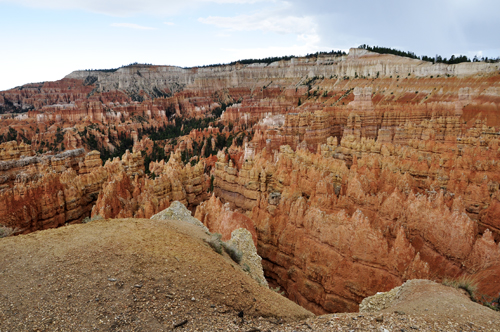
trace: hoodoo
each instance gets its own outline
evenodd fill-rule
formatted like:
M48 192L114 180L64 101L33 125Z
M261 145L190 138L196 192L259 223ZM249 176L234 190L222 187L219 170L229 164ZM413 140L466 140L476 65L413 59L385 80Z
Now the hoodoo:
M346 54L329 53L282 59L271 63L259 62L191 68L134 64L111 71L75 71L59 81L31 84L0 92L0 225L18 235L96 219L148 218L168 208L174 200L182 203L213 233L220 233L222 241L229 241L234 230L246 228L256 247L269 285L315 314L358 311L363 298L401 286L410 279L429 279L435 281L465 277L478 281L476 301L492 305L500 292L500 284L492 282L500 267L500 63L494 62L436 63L353 48Z

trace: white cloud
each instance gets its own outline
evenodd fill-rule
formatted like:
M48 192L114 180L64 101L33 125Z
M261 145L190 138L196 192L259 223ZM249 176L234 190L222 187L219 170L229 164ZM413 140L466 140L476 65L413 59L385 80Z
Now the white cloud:
M258 2L273 2L276 0L184 0L182 1L174 0L84 0L0 0L0 3L11 3L31 7L39 8L62 9L73 9L82 10L114 16L126 16L139 14L164 15L176 14L182 10L188 8L198 7L205 4L215 3L220 4L252 4Z
M141 30L156 30L156 28L143 26L137 24L131 23L113 23L109 25L113 27L119 27L136 29Z
M295 34L300 35L305 34L310 35L316 33L316 24L313 17L309 16L300 17L284 13L277 10L265 10L252 15L241 15L233 17L224 17L212 16L205 18L199 18L198 21L205 24L215 25L220 28L228 29L232 31L253 31L260 30L266 32L273 32L283 34Z
M296 35L298 45L291 45L287 47L278 47L235 49L224 49L222 50L233 54L234 57L245 58L257 58L275 56L286 54L304 55L308 53L313 53L321 49L320 45L321 39L317 32L318 27L313 16L302 16L296 15L288 3L281 2L279 7L265 9L250 15L240 15L232 17L216 17L212 16L205 18L199 18L198 21L205 24L213 25L224 30L222 34L232 31L261 31L265 33L271 33Z
M170 26L174 26L176 24L172 22L163 22L163 24Z

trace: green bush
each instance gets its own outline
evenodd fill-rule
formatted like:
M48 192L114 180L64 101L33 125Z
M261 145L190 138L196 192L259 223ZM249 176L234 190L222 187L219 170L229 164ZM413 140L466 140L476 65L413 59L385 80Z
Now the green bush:
M283 291L281 291L280 286L278 286L275 288L270 287L270 291L271 290L283 296L285 295L285 292Z
M98 215L96 216L91 218L89 217L84 218L82 221L82 223L87 223L93 221L99 220L103 220L104 218L102 216Z

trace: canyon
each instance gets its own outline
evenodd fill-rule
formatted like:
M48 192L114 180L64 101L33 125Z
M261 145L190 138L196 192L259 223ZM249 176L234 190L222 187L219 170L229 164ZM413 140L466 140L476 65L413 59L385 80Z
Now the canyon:
M452 65L438 64L352 48L348 55L320 55L266 63L224 65L189 69L167 66L132 65L112 71L75 71L59 81L30 84L0 93L0 225L25 233L100 218L148 218L170 206L173 201L181 201L211 230L227 241L235 229L246 228L252 235L270 285L284 291L287 297L314 313L354 312L365 297L397 287L411 279L440 280L468 275L479 282L480 301L489 303L500 294L500 285L491 281L500 269L500 64L477 62Z

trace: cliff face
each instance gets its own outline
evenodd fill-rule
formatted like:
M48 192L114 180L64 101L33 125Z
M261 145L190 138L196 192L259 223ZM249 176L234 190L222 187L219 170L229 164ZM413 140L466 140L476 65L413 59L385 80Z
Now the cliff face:
M341 146L331 137L321 148L320 153L312 153L300 148L295 153L289 146L282 146L279 153L266 158L257 153L254 160L247 160L240 171L230 166L221 153L215 172L215 194L248 215L257 229L258 247L267 275L278 283L292 299L316 313L339 311L355 311L361 299L376 292L390 289L408 279L453 277L462 273L474 274L500 264L499 229L492 217L498 202L498 176L497 161L500 156L496 136L483 136L483 146L473 143L476 127L466 133L464 140L472 143L455 149L433 142L411 141L408 145L382 144L369 139L343 138ZM348 168L345 155L352 155L352 163Z
M104 218L117 218L125 217L148 218L169 206L171 201L178 200L192 208L208 198L209 178L204 172L204 163L200 162L196 166L183 165L180 160L180 153L173 154L168 163L151 163L150 167L155 179L145 176L144 159L139 152L135 151L131 153L127 150L123 157L108 160L103 167L99 152L95 151L85 154L83 149L67 151L57 155L39 155L28 157L20 155L31 151L27 145L18 146L14 141L0 146L3 155L9 157L9 161L0 161L0 178L3 182L0 190L0 220L2 225L18 229L21 232L26 233L41 229L54 228L68 223L81 222L85 217L98 215ZM10 159L18 154L18 159Z
M35 156L0 162L0 178L4 181L0 190L0 216L1 224L18 230L25 233L43 229L58 227L66 223L79 222L86 216L88 216L93 203L107 174L101 167L102 162L97 151L86 154L81 150L70 150L57 155L49 155ZM16 143L10 143L10 147L16 147Z
M209 90L217 90L230 88L239 89L245 94L244 88L254 89L257 82L273 81L273 84L281 84L286 81L314 77L347 76L351 77L360 76L374 78L395 76L400 75L404 78L409 74L419 77L434 76L440 75L467 76L480 74L490 74L499 70L499 64L473 63L465 63L454 65L437 64L390 55L383 55L356 49L351 49L348 56L323 56L319 58L294 58L288 61L281 61L270 64L255 64L186 69L168 66L156 66L121 68L113 72L85 71L76 71L68 75L66 79L92 80L96 84L98 91L122 90L129 91L151 91L154 87L173 92L184 89ZM272 96L273 92L269 92L265 96Z

